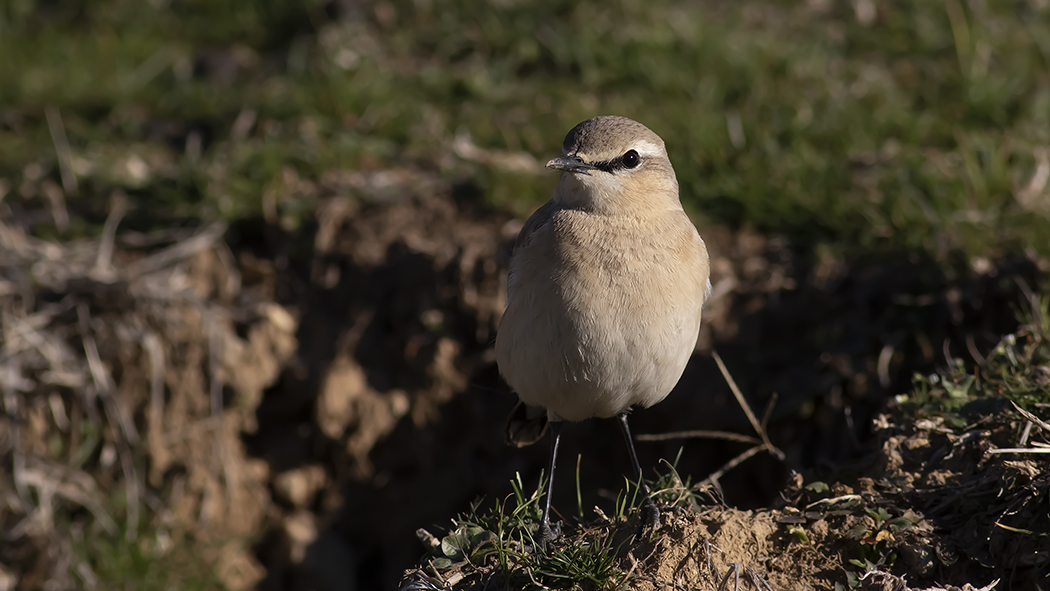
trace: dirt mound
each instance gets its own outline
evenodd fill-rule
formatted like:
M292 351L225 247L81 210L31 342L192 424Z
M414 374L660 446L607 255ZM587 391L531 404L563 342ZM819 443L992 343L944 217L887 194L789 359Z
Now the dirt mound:
M813 482L808 484L796 473L776 509L745 511L722 506L702 507L695 502L702 489L681 484L660 490L658 497L679 500L662 511L660 527L650 539L636 537L637 522L620 515L613 519L596 509L598 519L585 524L574 522L547 553L534 550L530 543L537 525L539 492L528 499L521 495L495 513L461 515L443 540L421 533L422 540L431 539L432 550L420 566L407 572L401 589L518 589L540 585L568 589L771 589L778 591L838 590L981 589L1040 589L1050 563L1042 532L1050 531L1046 500L1050 484L1050 463L1040 451L1050 447L1050 425L1016 406L950 425L945 419L895 423L888 414L879 418L880 451L872 456L852 484ZM1031 431L1036 425L1046 431L1038 435Z
M507 480L517 472L532 483L547 460L544 445L520 450L502 447L501 427L513 401L494 368L491 343L503 304L505 258L521 222L486 208L469 186L443 186L421 171L326 176L309 189L324 199L315 223L291 234L257 221L193 232L117 233L115 220L100 241L64 244L35 240L11 224L0 229L0 297L5 417L0 418L0 525L8 542L0 546L0 569L27 590L114 575L82 560L85 540L127 539L142 556L174 562L180 543L205 559L227 588L340 588L349 581L361 588L390 587L419 556L414 530L443 524L482 497L487 507L508 494ZM786 464L761 454L719 479L728 502L739 507L768 507L795 468L852 457L864 448L863 433L887 396L907 389L913 370L935 363L935 343L966 343L984 351L1013 323L1014 277L1034 274L1031 263L989 264L948 277L923 260L856 264L828 256L808 261L779 241L745 230L706 229L704 233L712 252L715 288L695 358L678 388L664 403L632 417L637 433L661 434L673 429L747 429L746 422L707 351L716 347L757 409L779 394L768 432L787 454ZM699 517L668 516L664 531L690 545L711 535L715 570L734 564L761 566L770 575L823 577L818 559L777 562L779 556L833 555L794 545L779 512L722 509ZM563 454L578 457L584 507L615 500L627 459L610 461L609 441L620 443L614 425L591 420L566 429ZM680 473L707 476L743 450L740 442L673 439L640 443L643 466L681 454ZM636 573L663 582L670 572L655 561L698 560L669 543L635 555ZM862 513L826 518L828 540L870 516ZM555 491L554 509L573 506L572 490ZM817 519L808 537L819 540L823 530Z

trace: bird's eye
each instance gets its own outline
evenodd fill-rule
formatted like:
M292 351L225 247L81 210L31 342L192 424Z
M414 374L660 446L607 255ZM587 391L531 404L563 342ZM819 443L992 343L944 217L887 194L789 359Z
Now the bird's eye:
M622 157L622 162L625 168L632 169L638 166L640 162L640 158L638 153L633 149L626 152Z

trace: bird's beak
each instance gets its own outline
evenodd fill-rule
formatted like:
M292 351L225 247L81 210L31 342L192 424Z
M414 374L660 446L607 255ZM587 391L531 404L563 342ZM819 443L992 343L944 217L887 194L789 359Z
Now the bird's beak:
M578 156L573 155L571 156L564 156L552 159L545 164L547 168L568 172L585 174L589 175L591 170L596 170L596 167L586 163Z

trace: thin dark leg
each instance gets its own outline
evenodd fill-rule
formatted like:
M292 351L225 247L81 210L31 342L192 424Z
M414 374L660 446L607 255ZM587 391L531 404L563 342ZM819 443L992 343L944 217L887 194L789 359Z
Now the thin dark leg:
M625 412L618 415L620 422L621 430L628 450L634 473L634 478L642 487L646 486L643 479L640 464L637 458L636 452L633 443L633 438L630 432L627 420L627 413ZM646 492L648 492L646 487Z
M629 453L636 481L645 495L642 504L640 515L640 532L653 529L659 524L659 510L649 495L650 491L644 480L640 465L636 453L627 420L627 413L623 412L618 416L621 428Z
M545 500L542 523L540 528L538 544L543 548L556 537L550 526L549 515L550 511L553 488L554 475L562 425L562 421L553 421L549 424L551 436L551 448L549 468L547 492Z

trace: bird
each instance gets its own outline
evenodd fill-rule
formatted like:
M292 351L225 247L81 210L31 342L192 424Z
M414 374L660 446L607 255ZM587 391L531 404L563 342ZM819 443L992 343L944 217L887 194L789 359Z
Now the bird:
M547 485L538 542L544 548L557 537L550 523L551 496L562 423L617 417L627 447L635 479L645 492L640 514L641 531L659 526L659 512L644 482L626 417L633 406L649 407L663 400L678 382L696 346L704 303L711 294L710 261L707 246L680 203L678 182L663 140L646 126L627 117L607 115L584 120L567 132L560 155L545 164L562 175L551 199L529 217L517 236L510 259L507 281L507 303L496 333L495 350L499 373L520 398L507 423L506 438L511 445L522 446L537 442L550 427L551 447Z

